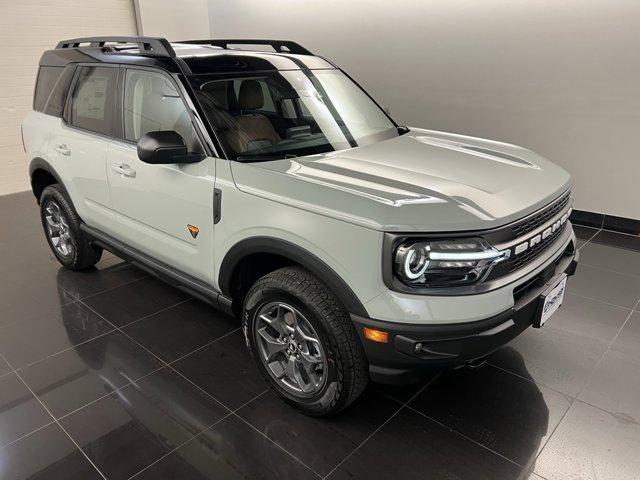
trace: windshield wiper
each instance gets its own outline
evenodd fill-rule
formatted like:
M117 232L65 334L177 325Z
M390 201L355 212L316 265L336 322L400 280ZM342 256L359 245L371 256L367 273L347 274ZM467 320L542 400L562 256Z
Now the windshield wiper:
M295 158L298 156L294 154L286 153L288 154L270 155L240 155L236 157L236 160L241 161L267 161L284 159L291 158Z

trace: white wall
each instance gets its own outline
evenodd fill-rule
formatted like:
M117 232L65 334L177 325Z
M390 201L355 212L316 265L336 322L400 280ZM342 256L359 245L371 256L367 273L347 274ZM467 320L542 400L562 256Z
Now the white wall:
M141 34L148 36L157 36L164 37L172 41L190 39L209 38L210 30L207 0L134 0L139 30Z
M44 50L53 48L60 40L77 37L112 34L117 35L136 35L136 25L132 0L0 0L0 195L29 189L28 168L20 137L20 123L32 105L32 96L39 58Z
M350 73L382 103L389 107L394 117L402 123L498 139L526 146L558 162L573 174L576 208L640 219L640 201L636 193L640 177L640 160L637 153L640 142L640 0L433 0L416 1L312 0L208 0L213 37L275 38L296 40L318 54L328 56Z

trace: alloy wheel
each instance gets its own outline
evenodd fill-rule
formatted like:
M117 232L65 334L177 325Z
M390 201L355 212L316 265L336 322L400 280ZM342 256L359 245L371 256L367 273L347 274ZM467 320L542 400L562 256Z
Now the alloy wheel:
M261 360L269 373L286 391L300 397L312 395L321 390L325 383L327 371L327 361L321 342L314 328L301 312L291 306L281 302L270 302L259 309L256 314L256 321L254 322L255 336Z
M58 253L64 257L67 257L73 254L75 247L68 220L64 212L56 202L51 200L46 203L44 210L47 234L53 246Z

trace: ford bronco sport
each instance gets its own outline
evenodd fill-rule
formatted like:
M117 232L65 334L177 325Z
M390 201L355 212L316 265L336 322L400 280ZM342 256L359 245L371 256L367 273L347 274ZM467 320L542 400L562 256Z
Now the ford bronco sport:
M33 107L21 126L33 192L41 208L42 223L51 250L63 266L77 271L96 264L105 248L203 300L240 317L248 348L268 384L286 401L310 415L322 416L342 410L359 396L370 380L398 384L419 380L425 369L473 365L529 327L540 327L561 304L567 277L575 272L578 252L569 217L572 203L569 173L531 151L510 144L399 125L340 68L293 42L268 40L204 40L175 43L151 37L96 37L63 41L41 57Z

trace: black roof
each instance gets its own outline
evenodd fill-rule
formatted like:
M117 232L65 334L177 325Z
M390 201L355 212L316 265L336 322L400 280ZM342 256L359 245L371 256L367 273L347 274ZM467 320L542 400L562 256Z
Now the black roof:
M195 74L279 70L319 69L336 68L333 64L322 58L314 55L308 50L295 42L282 40L248 39L226 39L192 40L170 43L165 38L145 37L112 37L92 37L67 40L59 42L55 49L47 51L41 57L40 66L64 66L70 63L94 62L137 65L163 68L172 73ZM257 50L254 46L263 46L274 51Z

